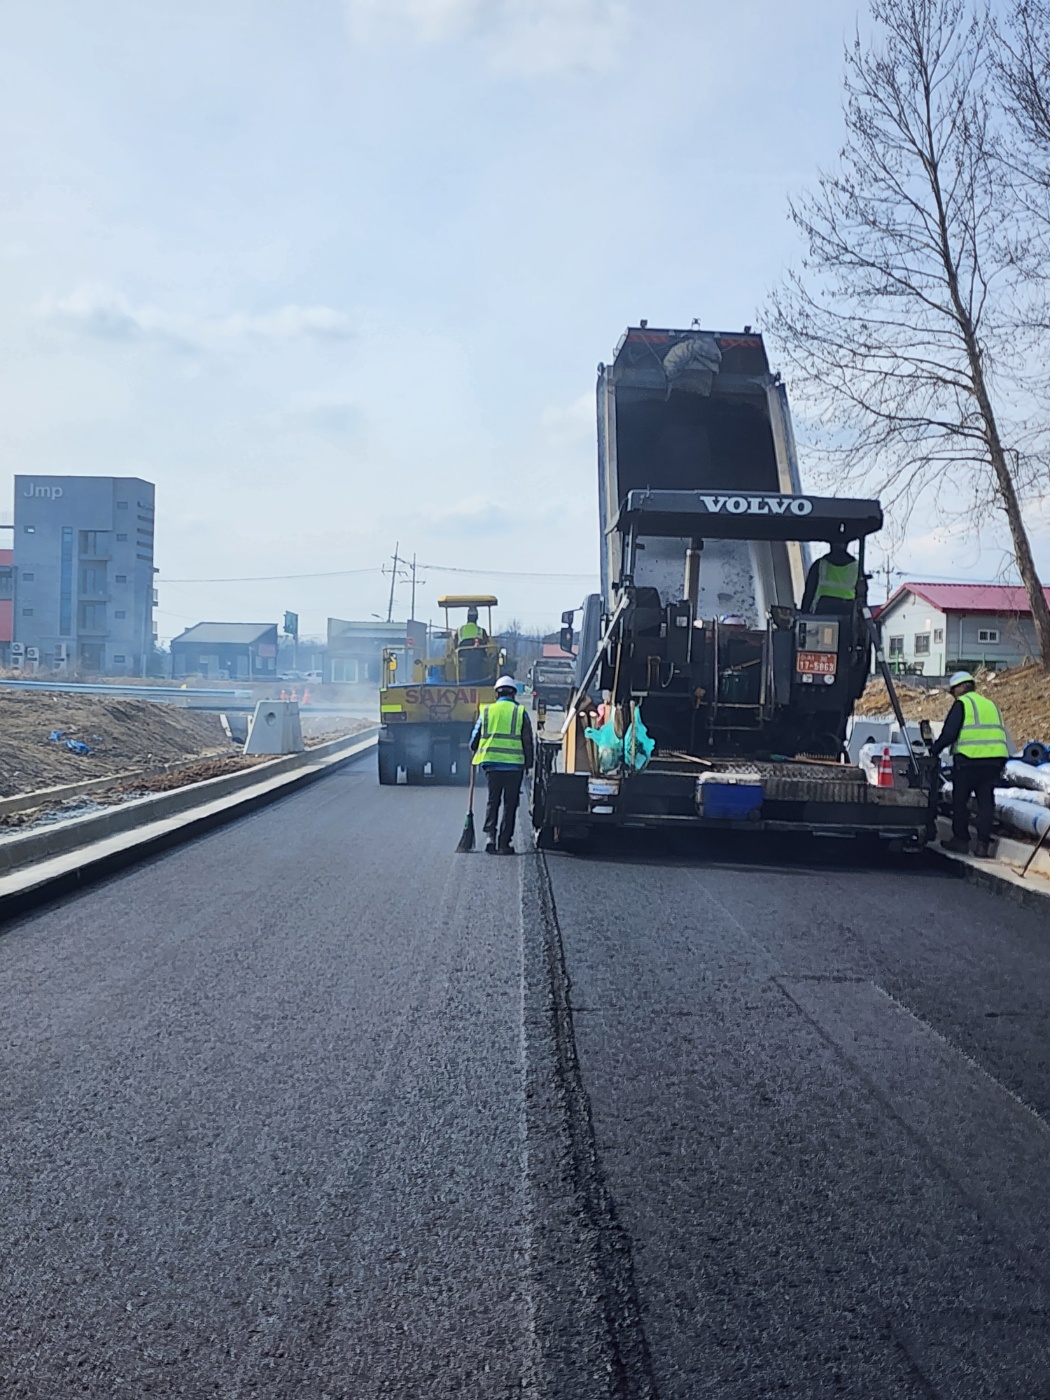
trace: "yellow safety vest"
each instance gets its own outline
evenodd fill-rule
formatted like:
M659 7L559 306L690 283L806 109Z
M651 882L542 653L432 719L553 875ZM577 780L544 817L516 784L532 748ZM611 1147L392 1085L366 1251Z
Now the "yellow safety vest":
M825 556L818 561L818 583L814 597L814 609L822 598L827 598L851 601L855 598L859 576L859 563L855 559L844 565L835 565Z
M964 722L957 740L953 746L952 753L968 758L984 758L1005 759L1009 757L1009 751L1006 732L1000 712L993 701L974 692L969 692L958 698L964 709Z
M499 700L481 707L481 732L473 763L479 765L489 762L524 767L525 757L522 735L525 711L522 706L511 700Z

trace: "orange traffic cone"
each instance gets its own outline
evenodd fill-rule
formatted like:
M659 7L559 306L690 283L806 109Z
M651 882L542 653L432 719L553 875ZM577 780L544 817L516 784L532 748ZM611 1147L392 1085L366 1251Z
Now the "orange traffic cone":
M291 701L297 703L298 699L297 691L297 687L293 686L291 694Z
M286 702L288 698L286 690L282 688L280 695L280 699L282 702Z
M879 763L876 786L883 788L894 788L894 774L889 749L887 745L883 750Z
M303 697L301 703L304 707L310 705L310 693L308 687L304 687Z

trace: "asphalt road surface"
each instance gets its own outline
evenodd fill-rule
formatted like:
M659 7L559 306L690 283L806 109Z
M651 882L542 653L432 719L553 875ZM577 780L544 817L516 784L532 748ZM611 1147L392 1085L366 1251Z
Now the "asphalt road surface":
M514 860L452 854L465 808L462 789L377 787L372 760L0 931L0 1393L4 1400L204 1396L352 1400L465 1396L597 1400L601 1397L1037 1397L1050 1395L1050 920L930 868L820 863L812 849L659 846L642 840L581 857L521 853Z

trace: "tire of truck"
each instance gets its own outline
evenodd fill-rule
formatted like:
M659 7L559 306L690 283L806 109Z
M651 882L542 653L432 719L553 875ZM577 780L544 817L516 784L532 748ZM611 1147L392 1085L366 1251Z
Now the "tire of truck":
M380 742L377 747L378 761L378 776L380 785L396 785L398 769L396 747L393 743L384 743Z

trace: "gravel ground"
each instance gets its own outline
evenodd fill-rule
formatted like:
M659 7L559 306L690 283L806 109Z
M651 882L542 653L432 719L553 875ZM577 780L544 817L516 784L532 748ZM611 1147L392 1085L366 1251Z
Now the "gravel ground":
M659 849L637 842L586 858L454 856L465 795L455 788L378 788L369 758L274 806L3 929L0 950L0 1395L18 1400L216 1396L348 1400L455 1396L573 1400L774 1396L1033 1397L1047 1393L1050 1066L1047 921L926 867L855 868L766 844L751 861L731 846Z

